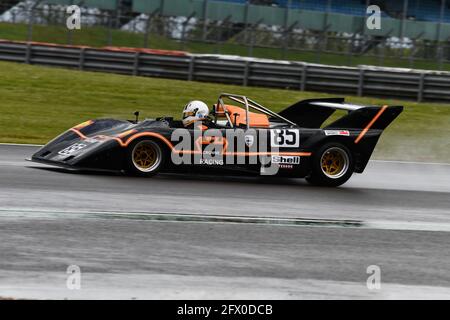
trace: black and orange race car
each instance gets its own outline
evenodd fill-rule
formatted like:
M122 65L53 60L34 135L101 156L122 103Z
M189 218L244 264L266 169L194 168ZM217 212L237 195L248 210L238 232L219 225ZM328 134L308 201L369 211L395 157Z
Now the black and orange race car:
M312 99L298 102L278 113L274 112L245 96L230 94L221 94L212 109L209 119L198 126L185 128L182 122L166 117L141 121L104 119L90 120L69 129L36 152L32 157L32 161L74 169L120 171L136 175L151 176L159 172L176 172L181 170L223 172L221 169L243 175L268 175L306 178L310 183L327 186L338 186L347 181L354 172L359 173L363 172L382 132L403 110L403 106L364 106L345 103L343 98Z

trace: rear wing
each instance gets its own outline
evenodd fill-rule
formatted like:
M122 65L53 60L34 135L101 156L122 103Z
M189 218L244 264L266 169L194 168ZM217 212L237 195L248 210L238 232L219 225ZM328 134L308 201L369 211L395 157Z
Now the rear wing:
M328 98L326 99L312 99L300 101L280 112L280 115L294 122L301 127L310 128L320 128L323 123L337 110L344 110L349 113L323 128L325 129L355 129L362 130L375 129L384 130L403 110L403 106L368 106L344 103L344 98Z
M284 110L279 114L294 122L301 127L310 128L320 128L327 119L337 110L344 110L348 113L323 128L325 130L352 130L349 134L355 145L355 153L356 157L355 172L359 173L363 172L375 147L377 142L383 131L403 110L403 106L369 106L348 104L344 102L344 98L332 98L330 99L317 99L300 101Z

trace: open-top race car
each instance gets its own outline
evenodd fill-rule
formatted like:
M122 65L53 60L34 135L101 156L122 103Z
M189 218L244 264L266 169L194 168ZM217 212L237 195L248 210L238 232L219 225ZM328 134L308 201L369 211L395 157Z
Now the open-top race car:
M76 169L123 171L133 175L151 176L159 172L169 172L184 169L228 169L243 175L259 174L306 178L312 185L337 186L347 181L354 172L363 173L382 131L403 111L403 106L366 106L346 104L343 98L314 99L301 101L277 113L244 96L222 93L205 121L188 126L170 117L143 120L119 120L107 119L89 120L70 129L53 140L32 155L32 161ZM331 116L338 110L345 113L339 117Z

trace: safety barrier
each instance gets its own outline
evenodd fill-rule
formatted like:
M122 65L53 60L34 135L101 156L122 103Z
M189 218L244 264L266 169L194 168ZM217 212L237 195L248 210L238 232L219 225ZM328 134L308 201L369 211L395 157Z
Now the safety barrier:
M418 101L450 101L450 73L446 72L405 69L382 68L369 66L345 67L294 62L255 59L215 55L197 55L180 52L142 50L130 48L94 48L78 46L66 46L36 43L0 41L0 60L32 64L74 68L81 70L107 72L131 75L234 84L238 85L281 88L332 93L340 95L375 96L387 98L410 99Z

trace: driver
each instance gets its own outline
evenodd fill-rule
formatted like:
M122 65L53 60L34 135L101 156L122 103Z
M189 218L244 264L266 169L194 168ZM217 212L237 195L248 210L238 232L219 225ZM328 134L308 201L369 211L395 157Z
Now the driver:
M183 112L183 116L182 120L184 127L190 127L196 122L202 121L203 122L207 122L206 124L207 126L210 121L209 117L208 119L209 111L208 106L202 101L195 100L190 102L184 107Z

